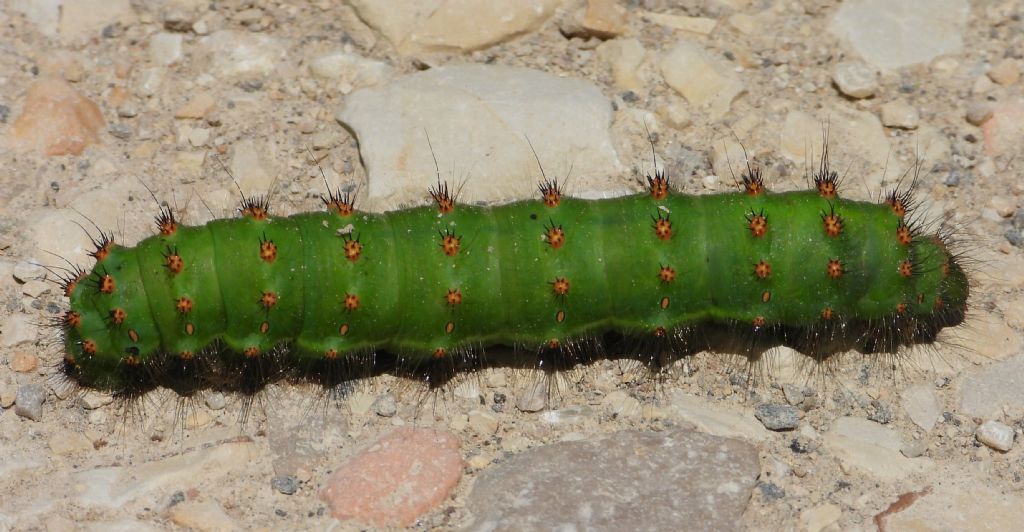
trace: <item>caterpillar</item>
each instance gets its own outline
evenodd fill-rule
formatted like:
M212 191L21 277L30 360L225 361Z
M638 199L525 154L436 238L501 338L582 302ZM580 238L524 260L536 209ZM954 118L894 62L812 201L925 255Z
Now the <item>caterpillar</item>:
M492 206L464 205L441 179L429 190L432 204L379 214L357 211L352 194L328 188L323 211L275 217L265 196L243 197L239 216L195 226L182 225L165 205L156 217L157 233L130 248L117 244L109 232L95 237L92 270L73 269L62 277L70 307L55 323L64 336L63 372L78 384L130 396L161 386L185 395L213 386L252 394L281 377L335 386L368 373L385 370L408 371L435 384L460 369L484 364L484 347L503 345L524 348L542 368L567 359L571 363L607 344L594 338L612 338L623 352L656 368L700 350L728 349L751 355L782 344L819 359L839 351L894 352L910 345L933 342L939 330L962 323L967 309L970 282L947 230L930 232L914 216L914 184L889 191L879 203L841 198L840 179L824 155L809 190L772 193L757 166L748 166L735 191L706 195L678 194L663 169L646 176L646 192L612 199L584 200L563 195L563 183L545 178L538 186L540 198Z

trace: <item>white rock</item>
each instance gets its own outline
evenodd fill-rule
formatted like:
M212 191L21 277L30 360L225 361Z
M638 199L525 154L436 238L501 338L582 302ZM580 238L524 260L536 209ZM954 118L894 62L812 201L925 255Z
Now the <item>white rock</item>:
M640 77L639 70L644 60L646 52L640 41L634 38L620 38L606 41L598 46L597 50L600 55L609 65L615 84L619 89L628 90L639 93L644 90L644 83Z
M544 409L546 405L548 394L548 388L547 383L542 380L542 377L536 377L535 382L530 386L525 387L518 395L516 403L516 408L522 412L537 412Z
M211 135L211 130L208 128L193 128L188 135L188 142L194 147L201 147L206 145Z
M263 34L230 30L220 30L199 40L210 62L209 72L216 77L251 76L266 76L273 72L277 61L284 52L285 48L278 40Z
M963 33L969 13L969 3L965 0L854 0L841 3L830 26L830 31L848 42L861 57L876 67L891 70L910 65L927 62L942 54L956 54L963 49Z
M135 81L135 89L141 96L150 97L155 96L162 86L165 76L165 69L156 67L152 67L142 70Z
M51 438L48 443L51 452L58 455L70 454L82 451L93 450L93 446L92 441L83 434L79 432L71 431L63 431L62 433Z
M471 2L455 0L354 0L350 4L366 24L382 33L400 53L413 55L430 51L438 52L467 51L482 49L507 40L515 36L535 31L550 17L562 2L558 0L524 0L513 2L498 0L479 0Z
M239 526L224 510L216 501L185 501L170 508L168 515L173 522L185 529L206 532L240 530Z
M266 159L265 154L271 153L269 146L257 146L256 141L251 139L244 139L235 144L231 161L229 166L233 175L243 192L248 195L265 194L269 193L274 180L275 173L270 162Z
M685 129L694 123L686 105L680 101L671 103L659 110L659 116L671 127L678 130Z
M23 283L44 278L46 274L46 270L42 267L37 259L31 258L32 259L20 261L16 263L13 269L13 277L18 281Z
M855 98L866 98L874 95L878 89L877 75L874 69L865 63L858 61L842 61L835 65L832 72L832 79L843 94Z
M484 435L494 434L498 428L498 419L492 412L480 409L476 409L469 412L468 417L469 426L477 433Z
M834 504L826 503L801 512L799 518L801 525L801 530L808 532L818 532L835 523L841 518L842 514L841 508Z
M959 412L969 416L984 418L994 418L1000 416L1004 408L1020 409L1024 407L1024 354L1020 354L1008 360L993 364L967 377L961 387L962 396Z
M1005 58L994 65L987 73L988 77L993 81L1001 85L1011 85L1020 79L1020 67L1016 60L1012 58Z
M650 12L646 12L642 15L647 19L654 23L674 29L702 35L709 35L714 29L717 24L717 20L712 18L702 17L696 17Z
M844 417L836 420L824 438L824 445L847 466L858 468L884 480L897 480L916 472L921 472L932 468L935 464L928 458L905 458L900 451L904 447L900 437L896 432L876 423L860 418Z
M663 77L670 86L684 96L692 106L707 106L712 118L718 118L728 112L733 101L745 91L742 81L725 63L713 57L700 45L689 41L680 41L660 60L660 67Z
M0 346L5 347L11 347L26 342L35 341L39 333L38 328L34 321L29 315L20 313L9 315L0 328Z
M853 194L881 190L884 177L891 180L899 178L900 172L885 172L885 166L890 147L890 142L878 117L871 113L854 109L846 104L840 104L834 107L822 109L817 117L803 111L790 111L782 124L780 152L801 168L809 162L816 165L822 149L822 134L828 129L830 157L837 170L841 167L851 169L852 175L846 179L846 190Z
M74 482L89 487L77 494L77 503L86 506L97 506L109 508L119 508L131 501L142 498L146 499L173 487L192 484L198 479L213 483L219 478L231 473L245 470L260 453L254 442L242 440L225 443L188 452L151 462L125 466L105 467L79 472L74 475Z
M994 449L1005 452L1012 448L1014 441L1014 429L1000 422L990 420L979 426L975 434L978 441Z
M386 63L369 59L355 54L337 51L317 57L310 62L310 71L313 76L321 79L330 80L355 88L360 88L378 85L391 77L393 69Z
M992 313L979 309L969 314L968 319L969 326L958 330L958 339L963 345L970 346L974 353L988 359L995 360L1002 360L1019 353L1024 343L1020 334L1007 325L1004 319Z
M901 394L901 406L914 423L924 431L930 431L937 423L941 415L941 407L931 385L918 384L909 387Z
M745 412L714 404L707 400L688 395L680 389L673 393L671 408L671 412L683 421L693 424L701 431L714 435L726 437L736 437L752 441L762 441L768 439L770 434L754 417L752 411Z
M10 0L7 4L8 8L13 12L19 12L43 34L51 38L57 36L61 9L62 0Z
M916 129L919 124L920 118L918 110L913 106L902 100L896 100L884 104L881 109L881 119L884 126L905 129Z
M345 106L336 117L355 131L359 141L360 154L369 175L367 208L378 211L399 205L424 202L424 190L437 182L434 155L441 166L442 177L460 192L460 201L498 201L533 197L540 174L528 138L549 177L565 176L571 166L576 193L598 189L587 180L607 185L609 177L622 172L609 132L612 114L611 105L596 86L586 80L563 78L530 69L479 65L466 65L434 69L402 78L382 86L355 91L347 97ZM445 171L456 166L467 170Z
M150 58L155 64L163 66L170 65L180 60L183 55L183 34L175 33L160 32L155 34L150 38L149 47Z
M129 0L80 0L68 1L61 2L60 11L59 32L61 36L67 39L73 39L83 37L98 37L105 26L116 23L131 24L136 18Z
M615 390L611 392L602 400L602 404L606 411L613 415L626 418L633 418L638 417L641 413L641 405L638 400L622 390Z

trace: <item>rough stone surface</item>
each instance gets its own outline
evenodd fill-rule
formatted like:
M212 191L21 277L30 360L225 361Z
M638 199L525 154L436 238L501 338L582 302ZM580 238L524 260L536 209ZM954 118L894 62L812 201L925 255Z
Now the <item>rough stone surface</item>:
M310 63L310 71L313 76L323 80L334 82L342 93L349 93L355 88L360 88L378 85L392 76L393 68L386 63L369 59L355 54L342 51L337 51L316 57Z
M875 114L855 109L846 105L838 105L813 115L805 111L793 111L787 114L781 128L779 152L801 167L809 162L816 165L821 154L819 145L821 136L827 125L830 136L830 156L835 160L840 158L857 169L859 183L867 190L881 190L884 176L891 180L898 178L899 173L885 173L885 160L892 147L879 118Z
M733 438L740 438L752 441L760 441L768 438L769 434L761 424L750 414L723 406L715 405L686 394L680 391L676 391L673 396L672 401L673 412L677 414L682 420L695 425L698 429L714 435Z
M966 477L962 483L946 482L936 483L932 492L918 493L909 506L880 520L885 530L908 530L927 531L950 530L1012 530L1020 526L1020 510L1024 505L1024 498L1014 492L997 491L985 485L986 480ZM962 470L945 471L942 478L949 479L964 476Z
M749 499L760 469L756 450L750 445L737 440L716 437L696 432L676 431L664 433L623 432L587 441L557 443L526 451L481 474L468 498L467 506L475 519L466 530L477 531L556 529L561 530L715 530L736 528Z
M874 95L878 89L877 75L874 69L865 63L858 61L844 61L836 64L833 69L832 78L836 85L842 93L852 98L866 98Z
M25 99L22 112L15 120L11 127L11 139L15 149L33 149L50 156L82 153L86 147L100 142L100 132L104 129L105 121L98 106L65 81L57 79L44 79L36 82L30 87Z
M969 12L969 6L967 0L854 0L841 4L830 28L833 33L849 42L855 51L868 62L882 69L893 69L929 61L942 54L955 54L963 49L963 31Z
M787 405L765 404L761 404L756 407L754 411L755 416L767 429L775 431L794 430L799 424L799 410L795 407Z
M282 54L282 46L273 38L266 35L246 33L233 30L221 30L199 39L210 64L210 71L221 77L259 77L271 74Z
M979 426L976 432L976 437L978 441L996 450L1006 452L1012 448L1014 441L1014 429L1011 427L997 421L987 421Z
M352 5L367 24L376 29L401 53L413 55L429 51L442 52L479 50L499 43L521 34L537 29L551 15L560 2L556 0L530 0L510 3L497 0L486 0L474 2L465 2L454 0L432 0L424 2L417 0L354 0Z
M517 199L533 195L540 172L530 146L531 142L549 176L565 175L572 166L574 176L609 176L621 168L609 134L611 107L609 101L587 80L563 78L523 68L468 65L440 68L402 78L387 85L356 91L349 95L337 118L351 128L359 139L361 156L369 174L367 208L374 209L386 205L422 203L425 190L438 180L431 145L445 179L461 188L459 200L468 201ZM446 176L445 168L456 161L465 171ZM586 190L585 184L577 182L576 186Z
M824 443L845 465L863 470L879 478L887 480L896 480L931 468L934 464L931 460L924 458L907 458L900 453L903 443L898 433L883 426L861 418L845 417L836 420L825 436Z
M61 2L59 10L60 15L58 30L62 37L72 39L99 36L101 31L109 25L118 23L127 24L135 20L135 15L129 0L75 0Z
M402 427L388 434L338 468L327 481L321 495L337 519L350 520L377 527L410 527L419 516L445 499L461 478L463 464L459 449L460 441L452 434L433 430Z
M714 57L696 42L680 41L661 59L660 66L663 77L670 86L684 96L691 105L699 107L706 107L713 117L720 117L730 109L733 101L746 90L740 78L721 61Z
M908 387L901 395L901 406L913 423L925 431L930 431L937 423L941 415L941 407L931 385L919 384Z
M915 129L919 126L920 118L918 110L906 102L901 100L886 102L881 109L881 119L884 126L905 129Z
M179 526L191 530L206 532L233 531L241 529L238 525L225 511L221 505L214 501L186 501L172 507L168 512L170 519Z
M961 388L960 412L969 416L984 418L997 418L1004 408L1024 409L1024 354L1019 354L1012 358L986 367L967 377Z
M985 153L993 156L1003 154L1024 143L1024 99L1017 99L998 103L992 106L992 117L983 123L982 130L984 137Z
M26 384L18 387L16 394L15 405L15 412L18 416L37 421L42 420L42 405L46 398L46 391L40 384Z
M198 482L211 482L232 472L244 469L258 452L254 443L246 439L228 442L194 451L186 452L156 461L128 466L104 467L75 473L75 481L90 487L76 496L79 505L118 508L128 503L139 499L148 500L156 494L170 487L190 486Z

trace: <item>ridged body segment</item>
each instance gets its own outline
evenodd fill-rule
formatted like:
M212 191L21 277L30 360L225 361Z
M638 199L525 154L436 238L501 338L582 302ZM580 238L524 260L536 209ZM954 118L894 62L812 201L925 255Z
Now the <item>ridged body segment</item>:
M814 328L823 321L868 323L907 318L942 325L949 319L935 317L945 309L964 309L968 289L965 274L938 238L915 235L908 244L897 235L904 221L889 206L819 196L816 191L770 194L666 195L657 199L645 194L604 200L525 201L491 207L459 205L447 213L425 206L383 214L322 212L285 217L224 219L151 237L130 248L114 246L87 277L94 286L107 274L115 282L112 293L81 285L71 293L71 308L81 321L66 330L66 348L84 381L102 384L103 376L118 365L142 363L160 353L187 359L220 340L225 348L215 356L257 358L284 344L298 367L356 352L383 350L425 359L450 355L462 347L498 344L539 346L612 331L635 336L661 335L668 330L711 323L748 325L755 330L779 326Z

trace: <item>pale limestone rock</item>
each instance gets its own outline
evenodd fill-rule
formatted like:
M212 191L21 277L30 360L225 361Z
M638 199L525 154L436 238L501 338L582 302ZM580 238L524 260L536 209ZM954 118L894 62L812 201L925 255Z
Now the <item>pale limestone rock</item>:
M607 41L598 46L597 51L608 63L617 88L640 93L644 93L644 83L639 72L646 54L644 47L636 38L621 38Z
M691 105L707 107L712 117L718 118L728 112L733 101L746 91L738 75L723 62L713 57L701 45L687 41L679 41L660 61L661 72L666 81L671 87L684 96Z
M836 12L829 29L834 34L847 41L860 57L878 68L892 70L919 63L927 63L939 55L959 53L963 48L963 34L970 10L967 0L852 0L841 4Z
M718 436L745 439L751 441L762 441L768 439L770 434L754 417L752 411L741 411L710 403L706 400L685 394L680 390L673 392L672 403L672 413L683 421L695 425L699 430Z
M353 0L352 4L361 19L378 31L401 53L411 55L426 52L472 51L482 49L508 40L516 36L535 31L552 15L561 0L527 0L516 2L489 0L470 2L455 0Z
M133 22L136 18L129 0L64 0L60 6L60 18L58 28L59 34L66 39L88 38L94 36L98 37L103 28L111 24L119 23L127 25Z
M928 458L906 458L901 453L903 443L898 433L879 424L860 418L844 417L836 420L824 438L824 445L847 466L862 470L879 479L888 481L901 479L913 474L931 469L935 464Z
M401 78L386 85L355 91L347 97L345 106L335 116L355 133L369 177L366 208L380 210L423 202L424 191L438 180L435 156L440 166L441 178L460 191L459 201L503 201L533 196L540 173L530 143L535 149L547 176L564 176L572 166L577 196L593 190L606 193L609 181L622 170L610 136L611 104L590 81L559 77L533 70L499 66L467 65L439 68Z

